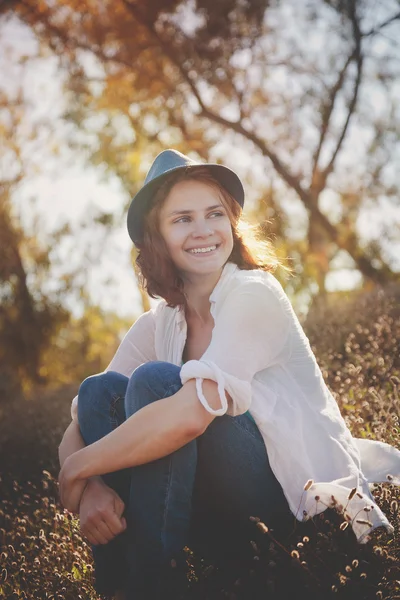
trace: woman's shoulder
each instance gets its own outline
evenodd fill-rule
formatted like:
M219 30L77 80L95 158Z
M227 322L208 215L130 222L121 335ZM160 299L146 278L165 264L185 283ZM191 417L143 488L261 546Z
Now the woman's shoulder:
M179 320L183 314L179 306L173 307L169 306L165 299L160 299L156 306L151 309L152 317L155 324L157 326L162 323L164 325L171 321L178 319Z
M281 284L277 278L271 272L260 269L244 270L238 268L235 272L232 281L231 291L235 290L239 291L242 290L257 293L267 293L269 291L280 296L285 295L285 293Z
M164 299L160 299L155 306L148 311L149 312L152 314L153 318L160 314L164 311L167 306L167 304L165 300Z
M217 311L225 311L229 306L234 310L248 310L253 316L266 314L266 310L269 314L274 314L280 318L291 319L293 316L293 309L290 301L278 279L270 272L259 269L248 270L244 270L237 268L227 284L214 299L217 305Z
M165 310L167 307L165 300L160 300L156 305L151 308L140 315L135 321L133 325L139 328L154 327L157 321L165 314Z

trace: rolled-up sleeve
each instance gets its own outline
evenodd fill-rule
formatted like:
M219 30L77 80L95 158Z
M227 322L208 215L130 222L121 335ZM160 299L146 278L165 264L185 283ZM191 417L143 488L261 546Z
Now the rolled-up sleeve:
M155 317L153 311L148 311L140 316L128 331L121 342L114 356L104 372L111 371L115 371L129 377L137 367L144 363L151 361L156 360L155 343L154 344L155 332ZM72 420L77 421L78 395L73 400L71 406L71 414Z
M211 343L201 359L189 361L181 368L181 380L183 384L192 378L196 379L196 387L199 400L207 411L217 417L226 413L235 416L242 414L248 410L251 404L251 384L255 374L279 362L289 346L290 321L289 314L290 304L283 290L277 282L273 286L261 279L253 281L244 282L231 292L219 308L215 320ZM205 378L217 382L221 408L213 409L209 404L202 391L202 382ZM233 402L227 402L226 391Z

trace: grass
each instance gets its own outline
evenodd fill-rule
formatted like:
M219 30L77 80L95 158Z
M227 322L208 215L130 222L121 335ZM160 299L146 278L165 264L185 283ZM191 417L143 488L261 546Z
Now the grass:
M93 568L90 548L80 534L78 522L59 505L56 480L58 469L56 449L69 419L69 402L75 391L73 387L56 390L35 390L34 396L28 399L10 394L0 400L0 598L59 599L98 599L93 587ZM399 518L400 490L389 484L375 486L373 494L395 529L394 537L381 530L375 531L368 545L358 545L350 527L344 528L342 514L329 510L305 524L299 524L289 536L279 539L253 516L254 534L249 542L249 558L217 568L188 551L189 577L187 600L244 600L300 598L319 599L334 598L358 600L400 598L400 525ZM305 328L327 381L354 436L386 441L400 449L400 289L392 287L385 291L363 294L347 299L339 296L331 306L319 307L306 322Z

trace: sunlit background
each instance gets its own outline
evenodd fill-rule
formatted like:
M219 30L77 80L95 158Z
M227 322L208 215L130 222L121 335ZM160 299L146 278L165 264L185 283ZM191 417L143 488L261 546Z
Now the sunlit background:
M238 171L246 190L245 218L273 243L279 257L291 266L291 275L279 268L276 273L300 317L323 376L353 437L400 445L400 0L0 0L0 598L100 599L93 587L93 561L90 546L79 530L79 521L61 506L58 494L58 446L71 419L70 403L83 379L105 369L127 329L154 302L138 287L134 250L125 227L129 201L142 185L148 169L159 152L171 146L201 161L219 161ZM399 598L400 487L385 482L371 491L395 530L393 537L378 529L368 544L357 544L342 506L311 521L306 535L296 522L292 535L276 545L274 531L255 521L249 561L233 563L222 578L218 567L198 558L190 572L194 592L184 598L306 598L368 600Z
M149 306L147 297L138 290L131 244L124 221L131 196L140 188L151 162L160 150L173 146L197 159L222 162L237 171L244 181L247 199L245 217L271 238L280 257L289 257L293 276L277 273L301 318L314 305L329 295L338 303L341 293L384 285L398 279L400 269L399 144L400 106L400 64L398 3L394 0L357 3L357 12L338 1L225 2L215 6L205 1L160 2L151 7L127 2L16 2L4 8L0 23L1 160L2 201L0 286L4 340L14 339L28 318L38 342L34 351L22 336L14 355L18 370L33 352L36 372L45 378L51 377L45 354L70 345L69 332L85 317L92 342L101 336L90 316L94 312L118 339L139 314Z

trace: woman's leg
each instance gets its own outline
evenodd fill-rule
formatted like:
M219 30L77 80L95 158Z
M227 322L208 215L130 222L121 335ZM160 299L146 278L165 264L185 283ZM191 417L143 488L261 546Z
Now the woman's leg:
M160 577L160 571L167 577L176 572L180 586L183 581L178 572L184 561L183 547L187 544L192 548L203 550L210 557L237 553L243 546L238 543L253 538L254 524L250 523L249 516L258 516L271 527L294 522L281 489L270 468L264 442L255 424L245 415L237 417L217 417L202 436L170 455L156 461L131 469L129 501L126 505L128 557L130 574L127 588L128 598L167 598L165 579ZM153 362L141 366L133 373L125 395L125 410L127 418L151 402L175 394L181 387L179 367L164 362ZM170 569L171 561L176 561L178 569Z
M122 423L125 419L124 399L128 382L128 378L116 372L109 372L87 378L80 386L78 397L78 420L82 436L87 446L108 434ZM98 593L106 595L113 595L115 591L123 585L127 574L125 542L125 532L107 544L92 546L95 570L96 588ZM126 507L129 499L130 469L104 475L102 479L120 495Z
M187 583L185 554L182 550L186 544L190 526L192 494L196 470L197 456L196 440L193 441L167 456L132 469L129 506L126 514L129 537L129 550L130 576L127 588L127 597L156 599L169 597L178 598L179 588L184 589ZM180 368L167 362L149 362L137 368L130 379L125 398L125 410L127 418L148 404L176 393L182 386L180 378Z
M196 477L193 498L191 530L188 545L201 555L214 562L243 557L250 557L254 554L249 541L258 535L254 524L250 521L249 516L258 517L277 534L289 533L293 526L295 519L290 510L280 485L270 467L264 441L255 423L245 415L234 417L226 415L214 420L197 442L198 457Z

